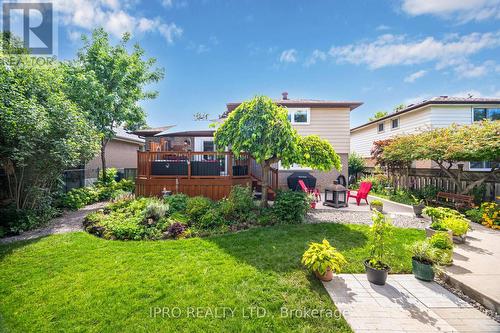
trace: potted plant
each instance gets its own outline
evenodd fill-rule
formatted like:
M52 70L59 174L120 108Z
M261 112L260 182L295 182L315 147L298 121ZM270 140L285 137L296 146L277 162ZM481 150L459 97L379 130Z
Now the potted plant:
M431 237L437 232L446 232L452 241L452 232L442 223L443 219L447 217L450 213L448 208L438 207L426 207L423 209L423 213L431 218L431 222L430 226L425 228L426 236Z
M383 210L383 202L379 200L372 200L370 203L370 209L372 210L376 210L381 213Z
M456 217L448 217L444 219L443 219L442 223L452 234L453 238L453 242L460 244L465 242L466 234L470 227L468 222L465 219Z
M417 218L422 218L422 212L425 207L424 200L422 199L417 198L413 195L411 195L412 201L412 205L414 213Z
M412 270L416 278L425 281L432 281L434 278L434 266L439 260L437 248L433 247L428 237L425 241L418 241L413 244L410 249L412 254Z
M386 281L390 268L386 262L387 247L392 233L392 224L389 218L386 218L383 214L376 210L373 210L372 219L373 223L370 229L370 258L366 259L364 263L368 281L378 285L384 285Z
M302 262L308 269L312 270L319 279L323 281L331 281L333 278L333 273L339 273L341 269L347 262L342 254L333 247L330 244L325 238L321 243L310 243L309 247L303 255Z
M439 261L438 264L443 265L451 265L453 262L452 256L453 254L453 247L454 247L453 243L450 239L448 234L443 232L436 232L429 240L430 244L436 249Z

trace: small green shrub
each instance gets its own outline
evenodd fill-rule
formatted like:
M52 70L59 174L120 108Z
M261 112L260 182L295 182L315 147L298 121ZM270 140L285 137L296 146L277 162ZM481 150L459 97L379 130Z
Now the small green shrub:
M198 224L205 213L209 211L213 204L211 200L208 198L200 196L192 197L188 199L186 207L186 212L192 224Z
M383 206L383 202L379 200L374 200L370 202L370 205L374 206L381 207Z
M257 223L262 226L266 226L275 224L276 220L275 221L275 217L271 208L264 208L259 211L259 213L257 217Z
M443 220L442 221L443 226L447 228L449 230L451 230L454 236L461 236L467 233L467 232L469 228L469 223L465 220L461 218L452 217L448 217Z
M169 205L169 209L171 213L180 212L185 212L187 207L188 197L187 195L180 193L178 194L170 195L164 199L167 204Z
M484 211L480 208L476 208L472 209L465 211L465 214L467 218L476 223L481 223L483 212Z
M74 210L80 209L89 204L97 202L99 199L99 191L95 187L91 186L92 187L88 187L76 188L71 190L63 197L62 201L64 207Z
M215 207L210 209L199 219L200 220L193 225L196 227L202 229L210 229L219 227L227 223L219 209L216 208L218 207Z
M310 243L309 247L303 255L302 260L302 264L312 271L316 271L324 276L328 269L335 273L340 273L343 266L347 265L347 262L343 255L333 247L330 244L325 238L321 243Z
M464 216L459 212L453 209L446 207L428 207L424 208L423 213L430 217L431 217L432 221L442 220L449 217L461 218L464 219Z
M245 187L237 185L238 186L233 186L229 195L228 198L224 199L219 202L219 208L222 214L226 220L231 222L238 223L244 223L253 221L256 217L256 212L255 214L256 206L254 203L253 198L252 191L250 187Z
M273 213L278 223L285 224L293 224L302 223L309 208L310 204L306 193L297 191L283 190L285 191L279 191L277 195L273 206L272 207Z
M436 263L440 262L440 254L437 248L431 245L429 239L427 239L422 241L418 241L414 243L410 246L410 251L412 254L412 258L420 262L432 265Z

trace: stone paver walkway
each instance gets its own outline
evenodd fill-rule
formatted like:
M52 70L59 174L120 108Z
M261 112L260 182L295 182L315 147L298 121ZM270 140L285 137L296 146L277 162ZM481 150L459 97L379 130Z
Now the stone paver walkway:
M472 223L471 226L473 230L468 232L465 244L456 244L454 249L453 262L453 266L445 267L446 281L480 303L487 308L500 313L500 231L487 228L481 225Z
M70 211L66 212L61 216L54 219L45 227L34 230L28 231L19 235L3 238L0 239L0 244L4 244L11 243L16 241L34 239L52 234L65 233L83 230L83 221L86 215L97 210L102 208L109 203L105 202L100 202L95 204L89 205L77 211Z
M495 321L434 282L425 282L418 280L412 275L390 275L385 286L374 285L368 282L365 274L343 274L336 276L329 282L324 282L325 287L336 306L341 312L351 327L356 333L365 332L457 332L500 332L500 324Z

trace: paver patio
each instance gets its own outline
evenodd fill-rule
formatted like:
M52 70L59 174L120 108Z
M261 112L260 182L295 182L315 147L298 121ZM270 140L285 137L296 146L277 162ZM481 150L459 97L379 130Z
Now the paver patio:
M418 280L412 275L389 275L386 286L380 286L369 283L365 274L343 274L336 276L329 282L323 283L330 296L349 324L355 332L372 332L376 331L391 332L500 332L500 324L495 321L434 282L425 282Z
M488 308L500 313L500 231L490 229L478 224L471 224L473 230L468 232L465 244L457 244L454 249L453 261L453 265L445 268L445 272L449 283L460 289L465 293Z

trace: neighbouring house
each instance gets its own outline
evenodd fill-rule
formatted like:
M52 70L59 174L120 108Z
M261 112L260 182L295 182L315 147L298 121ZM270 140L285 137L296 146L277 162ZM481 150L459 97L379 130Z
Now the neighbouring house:
M160 128L134 131L134 133L145 139L145 151L138 152L138 163L136 189L138 195L160 195L162 191L168 191L185 193L191 196L201 195L216 199L220 199L228 194L232 186L239 184L252 186L257 192L261 191L262 170L252 157L245 153L236 158L231 152L217 152L214 145L213 130L172 131L172 125ZM340 171L334 170L323 172L302 167L298 165L285 169L278 165L271 169L268 191L271 199L278 188L287 187L287 177L297 171L307 171L317 179L316 187L321 188L332 184L340 174L347 178L347 164L350 142L349 138L350 112L363 103L357 102L307 100L290 100L287 93L283 93L282 98L274 102L288 109L291 123L301 136L315 134L329 141L341 158L343 167ZM218 121L221 121L241 103L227 103L227 109Z
M137 151L143 149L145 142L145 140L137 135L129 133L122 128L116 128L116 135L107 145L105 154L107 167L112 168L116 168L122 172L129 169L133 170L137 168ZM98 173L102 168L100 154L98 154L90 161L85 166L85 183L88 184L95 182L97 179Z
M351 129L350 134L351 141L349 150L360 155L366 160L368 166L374 166L370 153L374 141L389 139L397 135L413 133L439 127L447 127L453 124L465 125L485 119L500 120L500 98L470 98L439 96L414 104L409 105L401 110ZM490 171L492 162L486 161L464 162L464 170L475 171ZM439 168L430 161L415 161L413 167L419 169L430 169Z

